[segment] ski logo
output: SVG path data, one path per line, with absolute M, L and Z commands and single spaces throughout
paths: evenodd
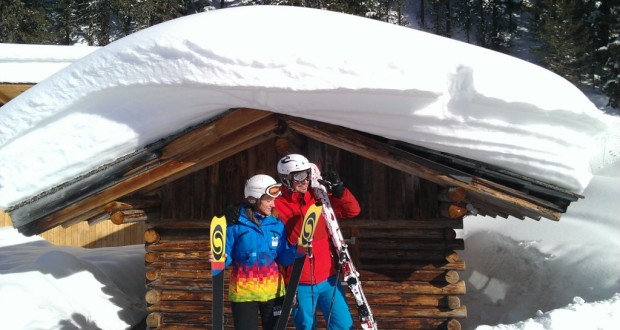
M 299 246 L 307 247 L 311 244 L 314 233 L 319 216 L 320 217 L 322 210 L 322 206 L 319 202 L 310 207 L 306 213 L 302 226 L 300 236 L 298 242 Z
M 219 273 L 224 270 L 225 264 L 225 257 L 226 223 L 225 217 L 213 217 L 210 228 L 210 238 L 211 250 L 213 254 L 214 260 L 211 264 L 212 275 L 220 274 Z
M 300 234 L 298 240 L 298 245 L 308 250 L 308 254 L 302 257 L 296 258 L 291 271 L 290 280 L 286 288 L 286 294 L 281 309 L 279 310 L 280 316 L 278 319 L 275 330 L 285 330 L 290 316 L 304 264 L 311 252 L 311 243 L 318 220 L 322 214 L 323 206 L 320 202 L 311 205 L 304 217 Z M 274 316 L 276 312 L 274 307 Z

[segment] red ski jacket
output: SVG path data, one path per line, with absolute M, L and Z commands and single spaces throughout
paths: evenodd
M 307 284 L 313 284 L 320 283 L 336 273 L 336 269 L 337 265 L 334 256 L 332 256 L 333 246 L 324 217 L 322 214 L 316 226 L 312 244 L 312 248 L 313 258 L 307 258 L 303 268 L 300 283 Z M 300 234 L 304 215 L 310 206 L 316 202 L 313 192 L 309 191 L 304 194 L 297 192 L 293 192 L 283 185 L 281 195 L 275 199 L 275 206 L 280 218 L 285 225 L 288 239 L 291 244 L 296 244 Z M 330 199 L 335 215 L 338 220 L 343 219 L 352 218 L 358 215 L 361 211 L 358 201 L 346 187 L 342 197 L 336 198 L 330 195 Z M 292 267 L 285 267 L 285 279 L 288 284 Z

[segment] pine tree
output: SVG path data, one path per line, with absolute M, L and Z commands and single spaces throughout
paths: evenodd
M 52 32 L 54 36 L 54 44 L 71 45 L 77 41 L 79 10 L 78 6 L 75 0 L 59 0 L 52 4 L 50 14 L 50 18 L 52 25 Z
M 608 106 L 615 108 L 614 114 L 620 115 L 620 0 L 610 0 L 606 1 L 601 1 L 595 12 L 595 19 L 591 24 L 594 29 L 596 51 L 595 55 L 596 64 L 596 68 L 600 68 L 599 73 L 602 84 L 601 89 L 609 98 Z
M 32 0 L 28 1 L 22 0 L 0 0 L 0 42 L 7 43 L 41 43 L 45 44 L 51 42 L 51 36 L 49 32 L 49 26 L 43 1 L 39 0 Z
M 540 43 L 538 47 L 532 49 L 532 53 L 537 57 L 544 67 L 564 77 L 578 86 L 581 81 L 580 77 L 583 70 L 583 62 L 586 51 L 584 46 L 587 42 L 587 30 L 583 28 L 583 21 L 575 18 L 578 0 L 568 0 L 564 1 L 552 0 L 540 0 L 535 7 L 535 17 L 531 22 L 532 26 L 531 31 L 535 31 L 536 36 Z

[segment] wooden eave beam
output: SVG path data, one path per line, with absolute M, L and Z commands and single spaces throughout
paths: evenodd
M 16 84 L 0 83 L 0 105 L 4 105 L 17 96 L 22 93 L 26 90 L 33 86 L 33 84 Z
M 57 226 L 65 222 L 80 219 L 85 220 L 106 212 L 105 205 L 140 190 L 145 191 L 150 191 L 186 175 L 216 163 L 241 151 L 250 148 L 276 136 L 274 131 L 279 125 L 278 117 L 270 112 L 250 109 L 239 109 L 215 121 L 191 131 L 184 135 L 174 140 L 164 147 L 159 163 L 150 166 L 123 178 L 104 190 L 93 194 L 56 212 L 31 223 L 32 227 L 25 228 L 25 234 L 37 234 Z
M 482 197 L 490 203 L 508 206 L 512 209 L 518 209 L 522 211 L 515 214 L 516 216 L 523 215 L 537 219 L 543 217 L 553 220 L 559 220 L 560 213 L 544 206 L 546 201 L 541 200 L 536 203 L 508 193 L 509 190 L 492 182 L 471 176 L 471 181 L 457 179 L 455 175 L 449 175 L 422 165 L 410 159 L 400 156 L 403 151 L 357 133 L 349 129 L 325 123 L 316 123 L 308 120 L 282 115 L 283 119 L 291 129 L 316 140 L 339 148 L 378 162 L 401 171 L 406 172 L 443 186 L 462 187 L 468 191 L 468 196 L 476 195 Z

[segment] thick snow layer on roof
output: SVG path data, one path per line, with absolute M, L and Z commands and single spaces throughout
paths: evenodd
M 0 44 L 0 83 L 37 83 L 43 80 L 77 60 L 89 54 L 100 47 L 89 47 L 81 45 L 70 46 L 50 45 L 43 48 L 38 45 L 16 44 Z
M 490 163 L 577 192 L 582 192 L 592 178 L 592 160 L 602 164 L 616 158 L 618 148 L 606 141 L 605 154 L 601 153 L 601 139 L 617 122 L 597 109 L 582 92 L 564 79 L 542 68 L 518 59 L 464 43 L 411 29 L 340 13 L 295 7 L 252 6 L 219 10 L 185 17 L 157 25 L 126 37 L 96 51 L 40 83 L 5 105 L 0 111 L 0 207 L 6 208 L 155 141 L 235 107 L 256 108 L 334 124 Z

